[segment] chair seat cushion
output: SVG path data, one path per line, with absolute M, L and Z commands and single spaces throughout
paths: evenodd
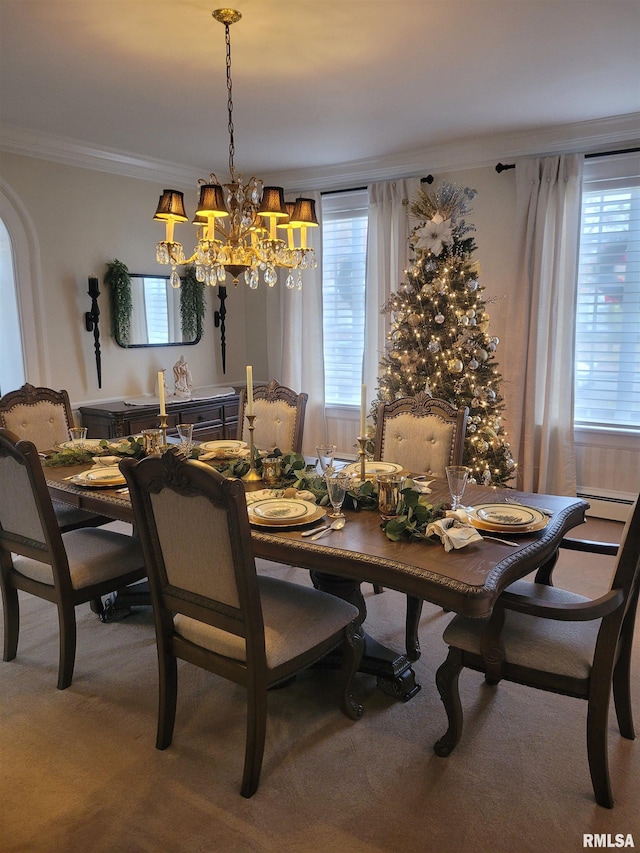
M 504 626 L 500 635 L 504 645 L 505 661 L 511 664 L 578 679 L 588 678 L 591 670 L 594 649 L 601 620 L 568 622 L 543 618 L 506 610 Z M 456 616 L 444 631 L 443 638 L 448 645 L 479 655 L 481 638 L 487 619 L 475 619 Z M 541 584 L 518 581 L 508 587 L 508 591 L 547 602 L 562 603 L 576 603 L 590 601 L 584 597 L 568 591 Z
M 344 600 L 312 588 L 271 577 L 258 577 L 265 630 L 265 644 L 267 667 L 272 669 L 312 648 L 324 639 L 339 631 L 359 615 L 357 608 Z M 181 614 L 176 614 L 173 619 L 176 632 L 186 640 L 221 655 L 237 660 L 246 660 L 245 639 Z
M 68 558 L 72 587 L 77 590 L 110 580 L 144 567 L 144 560 L 138 539 L 128 535 L 100 528 L 84 528 L 64 533 L 62 537 Z M 54 583 L 53 572 L 50 565 L 22 556 L 13 556 L 13 567 L 22 574 L 39 582 L 50 585 Z

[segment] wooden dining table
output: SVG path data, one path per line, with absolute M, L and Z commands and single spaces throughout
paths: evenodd
M 469 505 L 513 501 L 543 510 L 548 517 L 547 526 L 535 532 L 494 534 L 496 539 L 483 538 L 460 549 L 447 552 L 439 541 L 390 540 L 381 528 L 380 516 L 374 511 L 345 511 L 347 522 L 345 527 L 315 541 L 301 535 L 304 529 L 252 528 L 252 539 L 255 556 L 310 570 L 316 585 L 358 605 L 363 623 L 366 618 L 366 605 L 360 586 L 365 581 L 423 599 L 450 611 L 477 618 L 489 616 L 500 593 L 512 582 L 556 560 L 560 542 L 567 532 L 584 521 L 588 503 L 578 498 L 523 492 L 478 485 L 468 485 L 463 499 Z M 113 489 L 82 488 L 68 478 L 87 466 L 43 468 L 52 498 L 119 520 L 133 522 L 133 510 L 127 493 Z M 406 701 L 420 689 L 409 661 L 404 655 L 382 645 L 366 634 L 366 653 L 361 670 L 377 676 L 380 687 L 388 693 Z M 429 501 L 437 502 L 450 500 L 445 481 L 433 480 Z

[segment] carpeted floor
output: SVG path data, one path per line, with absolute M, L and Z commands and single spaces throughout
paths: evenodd
M 180 669 L 178 712 L 173 745 L 163 753 L 155 749 L 157 672 L 151 612 L 143 609 L 119 623 L 101 624 L 87 606 L 78 609 L 78 650 L 74 682 L 65 692 L 56 690 L 58 620 L 51 604 L 22 597 L 22 628 L 17 660 L 0 664 L 0 852 L 5 853 L 191 853 L 411 853 L 579 851 L 584 848 L 583 833 L 631 834 L 636 847 L 640 846 L 640 742 L 620 738 L 613 709 L 610 716 L 610 762 L 616 807 L 609 811 L 595 805 L 587 766 L 585 737 L 586 703 L 505 683 L 491 689 L 478 674 L 465 671 L 460 679 L 466 726 L 460 744 L 448 759 L 437 758 L 431 746 L 446 728 L 445 715 L 434 684 L 434 672 L 447 654 L 440 635 L 451 615 L 426 604 L 420 630 L 423 657 L 414 665 L 422 690 L 406 704 L 381 693 L 370 676 L 359 676 L 358 688 L 366 710 L 360 722 L 351 722 L 337 710 L 337 673 L 314 670 L 270 695 L 268 734 L 260 788 L 250 801 L 239 796 L 244 748 L 244 690 L 185 664 Z M 369 633 L 400 650 L 403 646 L 405 596 L 389 590 L 376 596 L 366 584 Z M 594 596 L 608 587 L 612 560 L 563 552 L 555 582 Z M 614 541 L 621 530 L 615 523 L 592 521 L 579 534 Z M 640 731 L 640 656 L 636 639 L 633 693 L 636 727 Z M 306 583 L 305 571 L 279 568 L 279 573 Z

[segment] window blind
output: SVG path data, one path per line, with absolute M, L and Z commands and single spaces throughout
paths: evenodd
M 609 428 L 640 429 L 640 159 L 634 154 L 586 162 L 583 186 L 576 323 L 575 368 L 575 398 L 574 419 L 577 424 Z
M 327 405 L 360 406 L 365 309 L 366 250 L 368 217 L 368 194 L 366 189 L 341 193 L 322 195 L 323 281 L 323 327 L 325 382 L 325 399 Z

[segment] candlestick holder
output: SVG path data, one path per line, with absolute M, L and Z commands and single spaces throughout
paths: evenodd
M 358 453 L 360 465 L 360 480 L 364 483 L 366 479 L 366 446 L 368 439 L 366 435 L 357 437 L 358 447 L 359 445 Z
M 255 414 L 247 414 L 246 418 L 248 422 L 249 438 L 249 451 L 250 469 L 242 478 L 243 481 L 247 483 L 257 482 L 262 480 L 261 474 L 257 471 L 255 461 L 254 434 L 254 428 Z
M 160 414 L 159 419 L 159 426 L 161 434 L 161 439 L 160 450 L 163 454 L 168 448 L 167 435 L 168 421 L 168 417 L 165 413 L 164 415 Z

